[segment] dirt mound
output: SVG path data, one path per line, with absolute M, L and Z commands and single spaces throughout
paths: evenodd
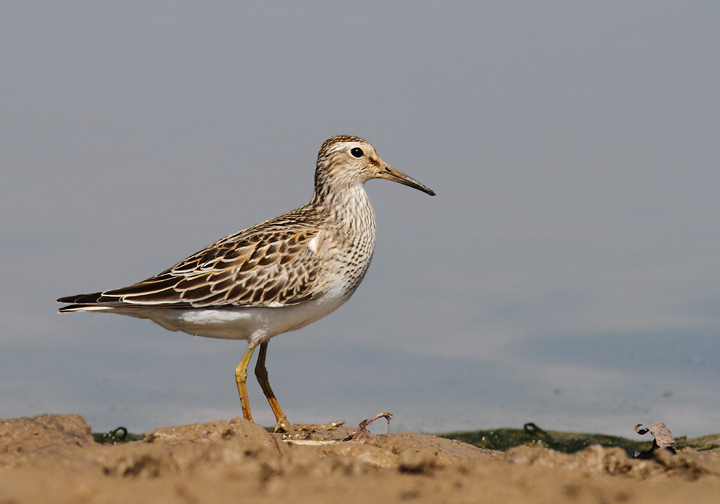
M 354 430 L 340 427 L 306 433 L 299 439 L 286 439 L 241 419 L 158 429 L 140 441 L 112 445 L 95 443 L 88 424 L 79 415 L 46 415 L 0 421 L 0 503 L 74 502 L 223 502 L 256 500 L 262 502 L 395 502 L 411 500 L 419 502 L 615 502 L 639 503 L 686 502 L 717 502 L 720 494 L 720 454 L 683 449 L 675 455 L 664 451 L 651 460 L 629 459 L 622 449 L 593 446 L 571 455 L 542 448 L 523 446 L 504 453 L 475 447 L 462 442 L 413 433 L 371 436 L 361 443 L 346 441 Z

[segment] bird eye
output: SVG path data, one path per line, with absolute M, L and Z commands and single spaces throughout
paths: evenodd
M 351 153 L 354 157 L 359 158 L 363 156 L 364 154 L 363 150 L 361 148 L 357 147 L 356 147 L 351 150 Z

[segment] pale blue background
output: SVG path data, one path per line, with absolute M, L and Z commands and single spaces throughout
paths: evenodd
M 135 431 L 188 422 L 228 419 L 240 414 L 233 373 L 246 344 L 173 334 L 145 321 L 89 314 L 57 315 L 56 297 L 126 285 L 156 273 L 218 238 L 301 205 L 311 197 L 315 157 L 322 141 L 335 134 L 355 134 L 372 141 L 383 159 L 437 191 L 435 198 L 384 180 L 366 185 L 378 217 L 378 243 L 373 264 L 362 286 L 348 304 L 322 321 L 271 341 L 268 362 L 273 387 L 292 422 L 316 422 L 344 418 L 351 424 L 387 409 L 396 415 L 391 428 L 431 431 L 519 426 L 531 420 L 546 428 L 634 435 L 631 427 L 663 420 L 677 436 L 720 432 L 720 4 L 716 2 L 266 2 L 15 2 L 0 5 L 0 418 L 62 412 L 80 412 L 99 431 L 123 425 Z M 253 379 L 251 399 L 257 421 L 271 425 L 272 414 Z

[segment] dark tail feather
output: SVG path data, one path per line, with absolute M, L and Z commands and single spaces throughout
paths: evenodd
M 103 293 L 101 292 L 95 292 L 97 293 L 84 294 L 62 297 L 56 300 L 62 303 L 85 304 L 95 304 L 99 302 L 102 297 Z
M 105 306 L 109 307 L 115 305 L 120 305 L 117 297 L 112 297 L 104 296 L 102 292 L 96 292 L 96 293 L 73 295 L 60 298 L 56 301 L 63 303 L 68 303 L 70 304 L 59 309 L 60 313 L 70 312 L 90 309 L 91 311 L 94 307 L 97 309 Z

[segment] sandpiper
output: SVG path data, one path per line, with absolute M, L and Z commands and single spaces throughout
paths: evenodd
M 59 302 L 70 304 L 61 308 L 59 312 L 98 311 L 149 319 L 167 329 L 206 337 L 248 340 L 248 347 L 235 372 L 244 418 L 252 421 L 246 385 L 247 367 L 257 346 L 260 350 L 255 370 L 258 381 L 275 415 L 277 431 L 291 428 L 271 389 L 265 364 L 268 342 L 274 336 L 303 327 L 331 313 L 349 299 L 362 280 L 370 264 L 375 243 L 375 217 L 363 185 L 368 179 L 379 178 L 395 181 L 434 196 L 434 191 L 381 161 L 372 144 L 359 137 L 339 135 L 325 141 L 318 154 L 313 197 L 309 203 L 281 216 L 225 237 L 157 275 L 128 287 L 60 298 Z

